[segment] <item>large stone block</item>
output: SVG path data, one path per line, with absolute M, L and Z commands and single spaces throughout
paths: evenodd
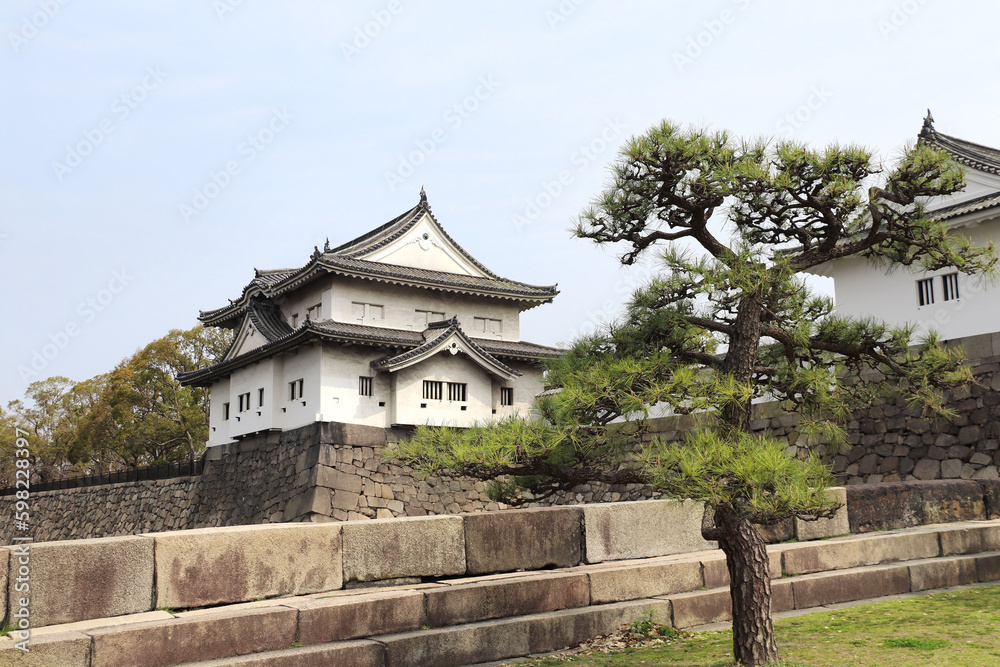
M 430 516 L 351 522 L 343 523 L 343 557 L 345 582 L 359 582 L 411 577 L 431 577 L 464 574 L 466 569 L 463 519 L 456 516 Z
M 940 532 L 941 550 L 941 555 L 966 554 L 1000 550 L 1000 523 L 992 522 L 983 524 L 959 527 L 948 527 Z
M 669 599 L 672 605 L 674 627 L 681 629 L 712 623 L 728 621 L 732 619 L 732 609 L 730 593 L 728 589 L 715 589 L 706 591 L 700 591 L 670 596 Z
M 311 513 L 330 515 L 332 510 L 334 490 L 323 487 L 313 487 L 305 490 L 287 501 L 283 512 L 282 519 L 287 522 L 297 519 Z
M 8 637 L 0 637 L 0 665 L 14 667 L 90 667 L 90 654 L 91 640 L 89 636 L 75 631 L 67 631 L 36 636 L 32 634 L 27 652 L 20 650 L 16 645 L 19 640 Z
M 934 480 L 855 485 L 846 488 L 850 532 L 857 533 L 895 529 L 941 522 L 961 521 L 987 518 L 983 490 L 977 480 Z
M 730 578 L 725 555 L 720 552 L 701 560 L 703 570 L 704 586 L 709 589 L 720 587 L 728 587 L 730 583 Z M 782 556 L 781 547 L 769 547 L 768 551 L 770 576 L 773 580 L 782 577 Z
M 262 608 L 243 608 L 196 614 L 167 621 L 159 621 L 91 631 L 93 653 L 91 667 L 161 667 L 288 648 L 295 642 L 297 610 L 277 606 Z
M 578 507 L 556 507 L 551 508 L 514 510 L 464 515 L 467 572 L 471 575 L 520 570 L 534 570 L 558 567 L 569 567 L 579 564 L 582 558 L 583 511 Z
M 828 497 L 840 504 L 840 508 L 832 518 L 809 521 L 795 518 L 795 530 L 796 538 L 801 542 L 826 538 L 847 534 L 851 532 L 848 515 L 847 498 L 847 491 L 845 487 L 832 487 L 825 490 Z
M 963 585 L 978 582 L 976 556 L 965 556 L 963 557 L 950 557 L 927 560 L 914 563 L 909 566 L 912 592 Z
M 341 554 L 341 525 L 297 523 L 199 529 L 147 535 L 156 545 L 157 608 L 190 608 L 222 603 L 231 603 L 284 595 L 298 595 L 339 589 L 343 582 Z
M 881 597 L 909 592 L 909 567 L 903 563 L 842 572 L 827 572 L 791 579 L 796 607 L 801 609 L 857 600 Z
M 941 555 L 937 533 L 929 531 L 924 532 L 878 535 L 867 535 L 835 541 L 787 545 L 782 548 L 783 570 L 787 573 L 793 575 L 859 567 L 884 563 L 937 557 Z
M 529 648 L 531 653 L 549 652 L 576 645 L 586 640 L 613 632 L 623 625 L 639 620 L 651 612 L 655 622 L 671 625 L 671 608 L 669 600 L 641 600 L 547 613 L 528 618 Z
M 371 641 L 341 641 L 333 645 L 296 647 L 255 655 L 250 655 L 214 661 L 198 662 L 196 667 L 272 667 L 277 664 L 283 667 L 327 667 L 333 666 L 366 667 L 383 667 L 383 650 L 381 644 Z
M 529 651 L 529 621 L 517 620 L 488 621 L 476 624 L 382 636 L 379 640 L 385 647 L 386 667 L 455 667 L 526 655 Z
M 701 562 L 695 560 L 687 561 L 666 561 L 627 567 L 611 567 L 586 570 L 590 580 L 591 604 L 599 604 L 653 597 L 696 590 L 704 585 Z
M 585 532 L 585 558 L 588 563 L 668 555 L 716 548 L 716 543 L 704 540 L 701 536 L 703 504 L 692 501 L 659 500 L 583 505 Z
M 153 607 L 153 576 L 154 572 L 153 541 L 143 537 L 113 537 L 105 538 L 31 544 L 26 555 L 16 546 L 10 548 L 9 582 L 16 582 L 21 566 L 29 568 L 31 625 L 36 627 L 150 611 Z M 12 609 L 24 594 L 11 585 L 8 589 L 8 609 Z
M 386 443 L 386 429 L 378 427 L 334 422 L 323 422 L 318 424 L 320 442 L 357 447 L 369 447 L 376 448 L 383 447 Z
M 417 629 L 426 623 L 423 594 L 417 591 L 375 591 L 367 593 L 347 595 L 343 594 L 325 598 L 312 597 L 289 599 L 286 604 L 299 610 L 299 641 L 306 645 L 394 633 Z
M 439 627 L 491 619 L 526 615 L 589 605 L 590 601 L 587 575 L 580 573 L 546 573 L 523 578 L 495 579 L 428 590 L 424 591 L 428 623 L 433 627 Z
M 977 578 L 979 582 L 987 582 L 1000 581 L 1000 554 L 978 555 L 976 559 L 977 571 Z
M 317 486 L 329 488 L 339 491 L 344 491 L 355 494 L 360 494 L 363 486 L 363 478 L 358 475 L 352 475 L 324 465 L 317 465 L 314 469 L 312 483 Z

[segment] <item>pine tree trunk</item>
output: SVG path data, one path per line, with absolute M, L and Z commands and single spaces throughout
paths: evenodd
M 765 542 L 756 527 L 745 519 L 740 519 L 730 508 L 718 508 L 715 513 L 715 529 L 703 528 L 703 533 L 711 533 L 711 539 L 716 539 L 726 558 L 731 581 L 730 588 L 733 617 L 733 643 L 734 657 L 740 664 L 752 667 L 778 661 L 778 653 L 771 616 L 771 586 L 768 555 Z

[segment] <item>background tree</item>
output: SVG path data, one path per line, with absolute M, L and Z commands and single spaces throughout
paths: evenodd
M 63 377 L 54 377 L 28 385 L 24 399 L 9 402 L 9 413 L 0 409 L 0 486 L 11 486 L 14 467 L 14 427 L 30 432 L 31 469 L 36 482 L 44 482 L 73 475 L 109 473 L 118 469 L 194 458 L 200 455 L 208 434 L 208 391 L 198 388 L 182 388 L 175 379 L 176 373 L 196 369 L 221 357 L 228 348 L 231 333 L 198 326 L 190 330 L 174 330 L 125 359 L 111 372 L 77 383 Z
M 770 613 L 771 588 L 765 544 L 755 524 L 772 524 L 789 517 L 814 518 L 830 515 L 834 509 L 822 490 L 831 479 L 819 459 L 787 459 L 783 443 L 750 432 L 750 409 L 753 399 L 777 400 L 802 414 L 805 440 L 838 443 L 844 436 L 837 423 L 892 388 L 925 409 L 943 411 L 942 391 L 972 379 L 959 351 L 943 349 L 932 336 L 918 349 L 910 349 L 911 330 L 835 316 L 831 300 L 811 293 L 799 272 L 840 257 L 861 256 L 887 269 L 902 264 L 992 274 L 996 260 L 992 248 L 976 248 L 925 213 L 923 198 L 953 193 L 964 186 L 963 171 L 943 154 L 917 144 L 886 172 L 863 148 L 833 146 L 818 152 L 795 142 L 736 141 L 723 132 L 709 133 L 665 122 L 628 142 L 611 168 L 611 183 L 580 216 L 575 235 L 615 247 L 623 264 L 630 264 L 661 242 L 663 273 L 635 293 L 622 320 L 599 334 L 582 339 L 550 367 L 549 382 L 561 389 L 538 402 L 539 421 L 509 420 L 496 425 L 464 430 L 421 428 L 397 455 L 429 472 L 448 470 L 484 479 L 508 478 L 501 491 L 520 481 L 544 496 L 589 481 L 648 484 L 671 496 L 705 501 L 704 538 L 717 541 L 727 557 L 734 617 L 734 656 L 743 665 L 761 665 L 778 659 Z M 665 404 L 678 414 L 701 414 L 703 426 L 680 444 L 656 441 L 640 446 L 650 405 Z

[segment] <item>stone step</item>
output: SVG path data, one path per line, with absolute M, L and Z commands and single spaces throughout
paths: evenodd
M 565 569 L 467 577 L 407 586 L 342 590 L 179 612 L 160 611 L 46 627 L 32 632 L 30 658 L 14 648 L 12 639 L 0 639 L 0 664 L 99 667 L 126 664 L 141 667 L 193 664 L 331 664 L 420 665 L 462 665 L 555 650 L 613 630 L 655 609 L 660 621 L 682 629 L 730 619 L 728 575 L 721 551 L 706 552 L 573 567 Z M 1000 579 L 1000 521 L 929 527 L 770 547 L 774 613 L 860 599 Z

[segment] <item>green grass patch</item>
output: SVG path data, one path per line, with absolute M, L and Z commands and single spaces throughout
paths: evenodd
M 856 607 L 775 621 L 782 667 L 881 667 L 1000 666 L 1000 586 L 990 586 Z M 621 649 L 607 654 L 593 649 L 587 654 L 553 656 L 520 664 L 535 667 L 624 667 L 628 666 L 731 667 L 731 632 L 674 633 L 661 645 Z

